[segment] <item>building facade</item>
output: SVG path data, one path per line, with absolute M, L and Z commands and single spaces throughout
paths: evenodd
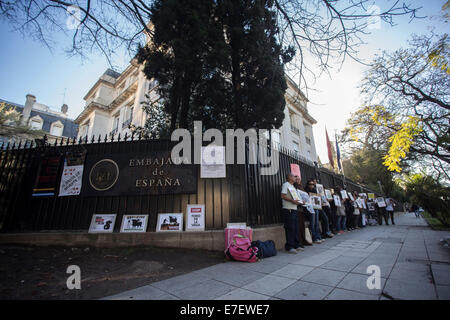
M 56 139 L 58 141 L 75 138 L 77 134 L 78 125 L 74 123 L 74 121 L 68 117 L 68 105 L 64 103 L 59 111 L 48 106 L 37 102 L 36 97 L 28 93 L 26 96 L 25 106 L 20 104 L 0 99 L 0 103 L 5 103 L 7 107 L 12 108 L 21 114 L 21 123 L 27 125 L 33 129 L 44 131 L 47 137 L 48 143 L 54 143 Z M 1 140 L 6 140 L 0 137 Z
M 85 103 L 84 109 L 74 121 L 79 125 L 78 138 L 91 140 L 92 136 L 110 137 L 120 134 L 122 138 L 126 134 L 131 135 L 130 124 L 137 127 L 144 126 L 148 115 L 143 109 L 141 103 L 146 99 L 146 93 L 150 99 L 158 99 L 155 81 L 148 80 L 142 71 L 143 66 L 138 64 L 136 60 L 132 60 L 129 66 L 121 73 L 116 72 L 110 69 L 106 70 L 84 97 Z M 275 147 L 283 147 L 296 152 L 305 159 L 313 162 L 317 161 L 317 157 L 312 127 L 317 121 L 308 113 L 307 104 L 308 100 L 292 79 L 286 76 L 288 87 L 285 96 L 286 101 L 285 118 L 281 127 L 272 131 L 272 142 Z

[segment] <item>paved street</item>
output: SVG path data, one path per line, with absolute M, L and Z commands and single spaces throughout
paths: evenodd
M 440 240 L 449 236 L 450 232 L 433 231 L 422 218 L 416 219 L 413 214 L 398 214 L 396 220 L 396 225 L 368 227 L 329 239 L 322 244 L 306 247 L 304 251 L 297 254 L 288 254 L 281 250 L 277 256 L 265 259 L 257 263 L 226 262 L 115 295 L 104 299 L 179 299 L 206 300 L 217 299 L 238 300 L 242 299 L 251 300 L 281 299 L 292 300 L 311 300 L 330 299 L 334 300 L 437 299 L 450 299 L 450 249 L 444 248 Z M 368 278 L 367 267 L 372 265 L 379 265 L 381 273 L 381 289 L 368 289 L 366 283 Z

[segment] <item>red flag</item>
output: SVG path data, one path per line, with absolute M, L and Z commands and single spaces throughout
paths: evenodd
M 326 139 L 328 152 L 328 156 L 329 162 L 331 165 L 334 170 L 334 163 L 332 153 L 331 147 L 331 143 L 328 136 L 327 129 L 326 131 Z

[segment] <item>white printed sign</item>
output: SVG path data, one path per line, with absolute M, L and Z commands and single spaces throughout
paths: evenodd
M 65 160 L 62 174 L 61 179 L 59 194 L 59 196 L 64 196 L 79 195 L 81 190 L 83 173 L 84 165 L 80 165 L 68 166 L 67 164 L 67 160 Z
M 89 230 L 89 233 L 113 233 L 116 218 L 116 214 L 94 214 L 92 218 Z
M 201 204 L 194 204 L 192 205 L 187 205 L 186 231 L 204 231 L 205 229 L 205 205 Z
M 200 172 L 201 170 L 200 177 L 203 178 L 226 178 L 225 146 L 208 146 L 201 148 L 201 165 Z

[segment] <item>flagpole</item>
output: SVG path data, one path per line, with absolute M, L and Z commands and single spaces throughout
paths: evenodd
M 343 158 L 339 157 L 341 158 L 338 160 L 340 163 L 340 167 L 342 172 L 343 178 L 343 182 L 345 188 L 346 186 L 346 182 L 344 169 L 343 164 L 341 160 Z M 337 131 L 335 128 L 335 138 L 336 144 L 338 143 L 337 138 Z

